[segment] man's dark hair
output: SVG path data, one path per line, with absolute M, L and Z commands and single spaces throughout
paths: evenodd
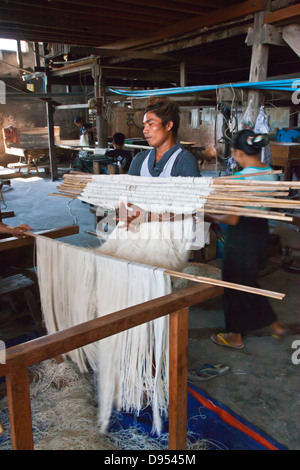
M 76 124 L 78 122 L 83 122 L 83 118 L 80 116 L 76 116 L 74 119 L 74 123 Z
M 144 113 L 152 112 L 158 117 L 162 120 L 162 125 L 165 126 L 171 121 L 173 122 L 172 133 L 176 139 L 180 123 L 180 112 L 179 107 L 176 102 L 166 99 L 152 99 L 146 109 Z
M 125 141 L 125 135 L 122 133 L 115 133 L 113 136 L 113 142 L 117 145 L 123 146 Z

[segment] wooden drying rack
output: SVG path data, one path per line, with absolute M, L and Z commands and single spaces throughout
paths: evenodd
M 185 450 L 187 437 L 187 375 L 188 353 L 188 315 L 189 307 L 195 305 L 222 294 L 223 289 L 219 287 L 206 285 L 192 287 L 95 319 L 50 335 L 45 336 L 11 348 L 6 351 L 6 365 L 0 365 L 0 376 L 6 376 L 12 445 L 13 450 L 34 450 L 30 397 L 29 367 L 49 359 L 57 357 L 70 351 L 164 316 L 169 315 L 170 332 L 169 337 L 169 450 Z
M 188 349 L 188 317 L 189 307 L 223 294 L 222 280 L 220 285 L 200 284 L 105 316 L 78 325 L 10 348 L 6 352 L 6 364 L 0 364 L 0 377 L 5 375 L 7 389 L 12 445 L 12 450 L 33 450 L 34 446 L 31 411 L 30 394 L 29 367 L 49 359 L 58 357 L 71 351 L 169 314 L 169 450 L 185 450 L 187 442 L 187 383 Z M 22 246 L 28 249 L 28 245 L 33 245 L 36 234 L 28 233 L 29 237 L 19 238 L 12 238 L 1 241 L 0 246 L 0 251 L 9 250 Z M 38 233 L 52 238 L 58 238 L 78 233 L 78 226 L 69 226 L 62 228 Z M 179 274 L 173 271 L 165 271 L 172 276 Z M 189 276 L 194 279 L 198 276 Z

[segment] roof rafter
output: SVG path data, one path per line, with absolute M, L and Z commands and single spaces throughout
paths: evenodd
M 143 38 L 135 40 L 122 41 L 106 47 L 125 49 L 137 47 L 151 43 L 161 39 L 168 38 L 196 30 L 200 28 L 219 24 L 242 17 L 251 13 L 254 13 L 265 9 L 268 0 L 257 0 L 253 2 L 252 0 L 246 0 L 244 2 L 220 9 L 202 16 L 200 16 L 162 28 L 153 35 L 145 36 Z

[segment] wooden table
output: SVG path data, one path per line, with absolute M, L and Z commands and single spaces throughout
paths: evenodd
M 284 181 L 292 181 L 292 167 L 300 167 L 300 143 L 280 142 L 271 141 L 270 144 L 272 154 L 273 162 L 273 166 L 284 167 Z

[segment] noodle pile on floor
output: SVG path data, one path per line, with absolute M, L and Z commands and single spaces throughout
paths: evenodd
M 104 435 L 100 435 L 97 420 L 97 406 L 95 398 L 94 379 L 93 373 L 80 374 L 76 366 L 70 360 L 59 364 L 54 360 L 50 360 L 36 366 L 30 370 L 33 380 L 31 384 L 31 401 L 35 450 L 115 450 L 119 449 L 134 450 L 159 450 L 168 448 L 168 434 L 162 434 L 159 439 L 152 438 L 139 427 L 133 427 L 119 431 L 109 432 Z M 11 450 L 11 445 L 7 402 L 7 398 L 3 398 L 0 402 L 0 420 L 4 426 L 5 430 L 4 434 L 0 435 L 0 450 Z M 192 444 L 188 442 L 189 448 L 195 450 L 204 450 L 206 446 L 206 441 L 199 441 Z M 113 413 L 112 419 L 119 419 L 119 413 Z

